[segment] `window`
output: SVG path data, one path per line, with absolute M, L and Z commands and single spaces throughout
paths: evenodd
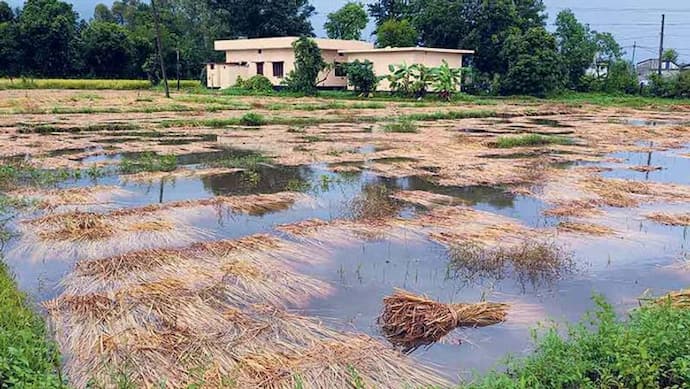
M 336 62 L 335 65 L 335 76 L 338 77 L 345 77 L 347 74 L 345 64 L 343 63 Z
M 279 78 L 283 78 L 284 74 L 284 62 L 273 62 L 273 76 Z
M 258 51 L 258 54 L 262 54 L 262 49 L 258 49 L 257 53 Z
M 256 65 L 256 74 L 259 75 L 264 75 L 264 63 L 262 62 L 257 62 Z
M 214 70 L 215 68 L 215 64 L 211 63 L 213 64 L 210 64 L 210 70 Z

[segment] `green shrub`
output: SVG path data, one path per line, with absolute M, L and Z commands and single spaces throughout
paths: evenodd
M 0 388 L 66 388 L 59 376 L 59 370 L 60 360 L 56 345 L 48 340 L 44 324 L 41 319 L 30 307 L 24 294 L 18 291 L 15 283 L 12 279 L 5 264 L 0 261 Z
M 242 116 L 240 120 L 240 124 L 248 126 L 261 126 L 267 124 L 267 120 L 265 119 L 263 115 L 253 112 L 249 112 Z
M 580 324 L 569 327 L 569 337 L 564 337 L 555 327 L 536 338 L 537 346 L 534 355 L 521 359 L 508 359 L 506 372 L 490 374 L 479 382 L 466 386 L 471 389 L 516 388 L 687 388 L 690 381 L 690 310 L 664 305 L 649 305 L 633 311 L 627 321 L 617 320 L 613 307 L 605 302 L 602 297 L 594 297 L 598 308 Z
M 376 75 L 373 68 L 373 63 L 368 60 L 361 62 L 358 60 L 355 61 L 346 65 L 346 71 L 349 85 L 353 87 L 355 92 L 364 96 L 368 96 L 375 91 L 380 79 Z
M 537 146 L 553 144 L 568 145 L 573 143 L 572 139 L 566 137 L 556 136 L 548 136 L 536 134 L 530 134 L 528 135 L 499 137 L 493 147 L 500 148 L 527 147 L 528 146 Z
M 269 79 L 262 75 L 256 75 L 246 80 L 242 81 L 240 77 L 238 77 L 238 83 L 242 82 L 241 83 L 242 88 L 250 91 L 262 93 L 269 93 L 273 91 L 273 85 Z

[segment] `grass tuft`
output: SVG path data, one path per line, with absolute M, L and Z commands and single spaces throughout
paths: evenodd
M 245 113 L 240 119 L 240 124 L 248 126 L 262 126 L 267 124 L 268 122 L 264 116 L 260 114 L 252 112 Z
M 556 136 L 550 136 L 535 134 L 527 134 L 529 135 L 499 137 L 495 143 L 492 146 L 496 148 L 508 148 L 521 147 L 538 146 L 555 144 L 556 145 L 570 145 L 574 143 L 572 139 L 566 137 Z
M 382 128 L 384 132 L 397 133 L 417 133 L 417 127 L 415 123 L 409 119 L 403 118 L 395 122 L 384 124 Z

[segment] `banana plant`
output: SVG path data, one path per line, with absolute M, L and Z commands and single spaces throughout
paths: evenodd
M 428 88 L 435 80 L 433 69 L 429 68 L 422 64 L 415 64 L 410 67 L 411 69 L 412 76 L 414 80 L 411 87 L 412 92 L 416 98 L 421 98 L 427 94 Z
M 434 83 L 434 91 L 438 93 L 441 98 L 447 101 L 451 100 L 453 93 L 457 92 L 461 84 L 462 68 L 451 68 L 445 59 L 441 66 L 433 69 L 435 82 Z
M 410 94 L 412 90 L 413 76 L 412 66 L 409 66 L 404 63 L 401 65 L 389 65 L 389 69 L 390 73 L 387 78 L 392 92 L 401 94 L 406 96 Z

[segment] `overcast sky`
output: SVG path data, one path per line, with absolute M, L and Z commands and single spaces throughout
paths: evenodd
M 636 60 L 658 56 L 659 35 L 661 14 L 666 12 L 666 33 L 665 46 L 675 48 L 679 51 L 683 62 L 690 62 L 690 0 L 666 0 L 658 2 L 647 0 L 545 0 L 551 24 L 559 11 L 565 8 L 571 8 L 582 22 L 589 23 L 594 30 L 611 32 L 627 52 L 628 57 L 632 56 L 634 42 L 637 41 Z M 317 36 L 325 35 L 323 27 L 327 14 L 341 7 L 348 0 L 311 0 L 318 13 L 312 20 Z M 80 0 L 71 0 L 76 11 L 84 18 L 90 18 L 98 1 Z M 21 6 L 23 0 L 8 0 L 12 6 Z M 363 36 L 369 39 L 370 29 Z M 368 3 L 373 0 L 363 0 Z M 104 3 L 112 3 L 108 0 Z

